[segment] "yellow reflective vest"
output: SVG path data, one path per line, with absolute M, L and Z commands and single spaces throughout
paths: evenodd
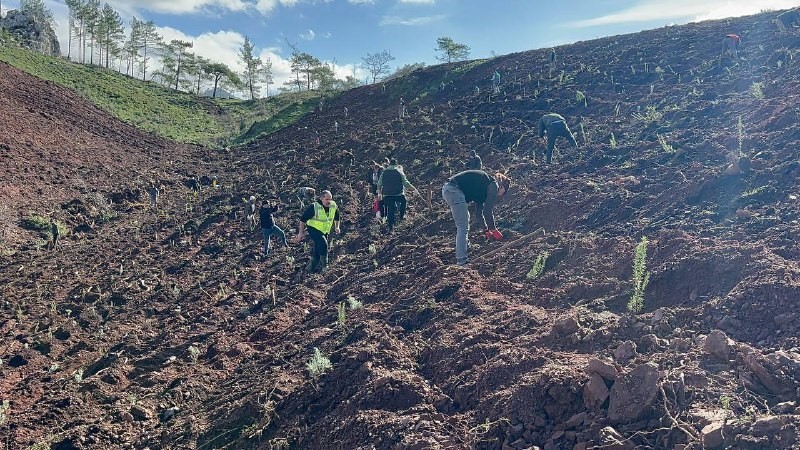
M 314 228 L 324 234 L 329 234 L 332 227 L 337 209 L 337 206 L 335 202 L 331 200 L 327 214 L 326 214 L 324 206 L 317 202 L 314 203 L 314 217 L 308 220 L 306 223 L 308 227 Z

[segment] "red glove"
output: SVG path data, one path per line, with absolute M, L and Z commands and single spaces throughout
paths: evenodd
M 499 230 L 495 229 L 493 230 L 489 230 L 488 232 L 495 240 L 499 240 L 498 241 L 503 239 L 503 235 L 502 234 Z

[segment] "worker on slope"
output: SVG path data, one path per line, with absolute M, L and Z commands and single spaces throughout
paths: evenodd
M 480 214 L 485 236 L 490 239 L 502 240 L 503 235 L 496 227 L 493 212 L 494 204 L 506 194 L 511 184 L 511 180 L 500 172 L 492 176 L 481 170 L 467 170 L 453 176 L 442 186 L 442 196 L 449 206 L 457 228 L 455 249 L 457 265 L 465 265 L 468 261 L 468 235 L 470 218 L 467 204 L 474 201 L 476 205 L 476 213 Z
M 728 34 L 723 38 L 722 45 L 722 51 L 719 60 L 719 64 L 721 64 L 723 59 L 728 58 L 734 60 L 738 59 L 738 50 L 741 40 L 739 36 L 735 34 Z
M 409 182 L 403 170 L 402 166 L 399 165 L 394 157 L 383 171 L 377 183 L 378 189 L 378 199 L 383 201 L 386 209 L 388 230 L 391 231 L 396 223 L 396 218 L 399 212 L 399 220 L 403 221 L 407 205 L 407 199 L 405 195 L 405 188 L 413 189 L 418 196 L 420 191 Z
M 328 190 L 323 190 L 318 201 L 310 205 L 301 215 L 297 235 L 294 242 L 299 244 L 307 233 L 313 244 L 312 257 L 306 269 L 307 272 L 324 271 L 328 268 L 328 259 L 329 235 L 332 230 L 340 234 L 340 212 L 337 205 L 332 199 L 332 193 Z
M 565 137 L 575 148 L 579 148 L 577 142 L 568 127 L 565 120 L 561 115 L 554 113 L 549 113 L 542 116 L 539 121 L 538 130 L 538 134 L 540 138 L 544 138 L 545 131 L 547 134 L 547 138 L 546 159 L 547 163 L 551 163 L 553 150 L 558 137 Z

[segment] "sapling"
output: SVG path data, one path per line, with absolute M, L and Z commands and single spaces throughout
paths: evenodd
M 650 274 L 646 269 L 646 263 L 647 239 L 644 235 L 635 249 L 633 264 L 633 283 L 634 287 L 632 295 L 627 305 L 627 309 L 632 312 L 640 312 L 644 307 L 644 292 L 646 287 L 649 282 Z

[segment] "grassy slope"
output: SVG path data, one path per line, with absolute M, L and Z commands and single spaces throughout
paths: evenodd
M 119 73 L 115 71 L 71 62 L 64 59 L 50 57 L 11 45 L 0 45 L 0 60 L 42 79 L 48 80 L 75 91 L 116 117 L 137 127 L 177 141 L 204 145 L 237 144 L 248 142 L 263 133 L 270 133 L 293 123 L 315 107 L 318 93 L 314 92 L 291 93 L 254 101 L 228 100 L 199 98 L 194 95 L 165 88 L 153 82 L 145 82 Z

